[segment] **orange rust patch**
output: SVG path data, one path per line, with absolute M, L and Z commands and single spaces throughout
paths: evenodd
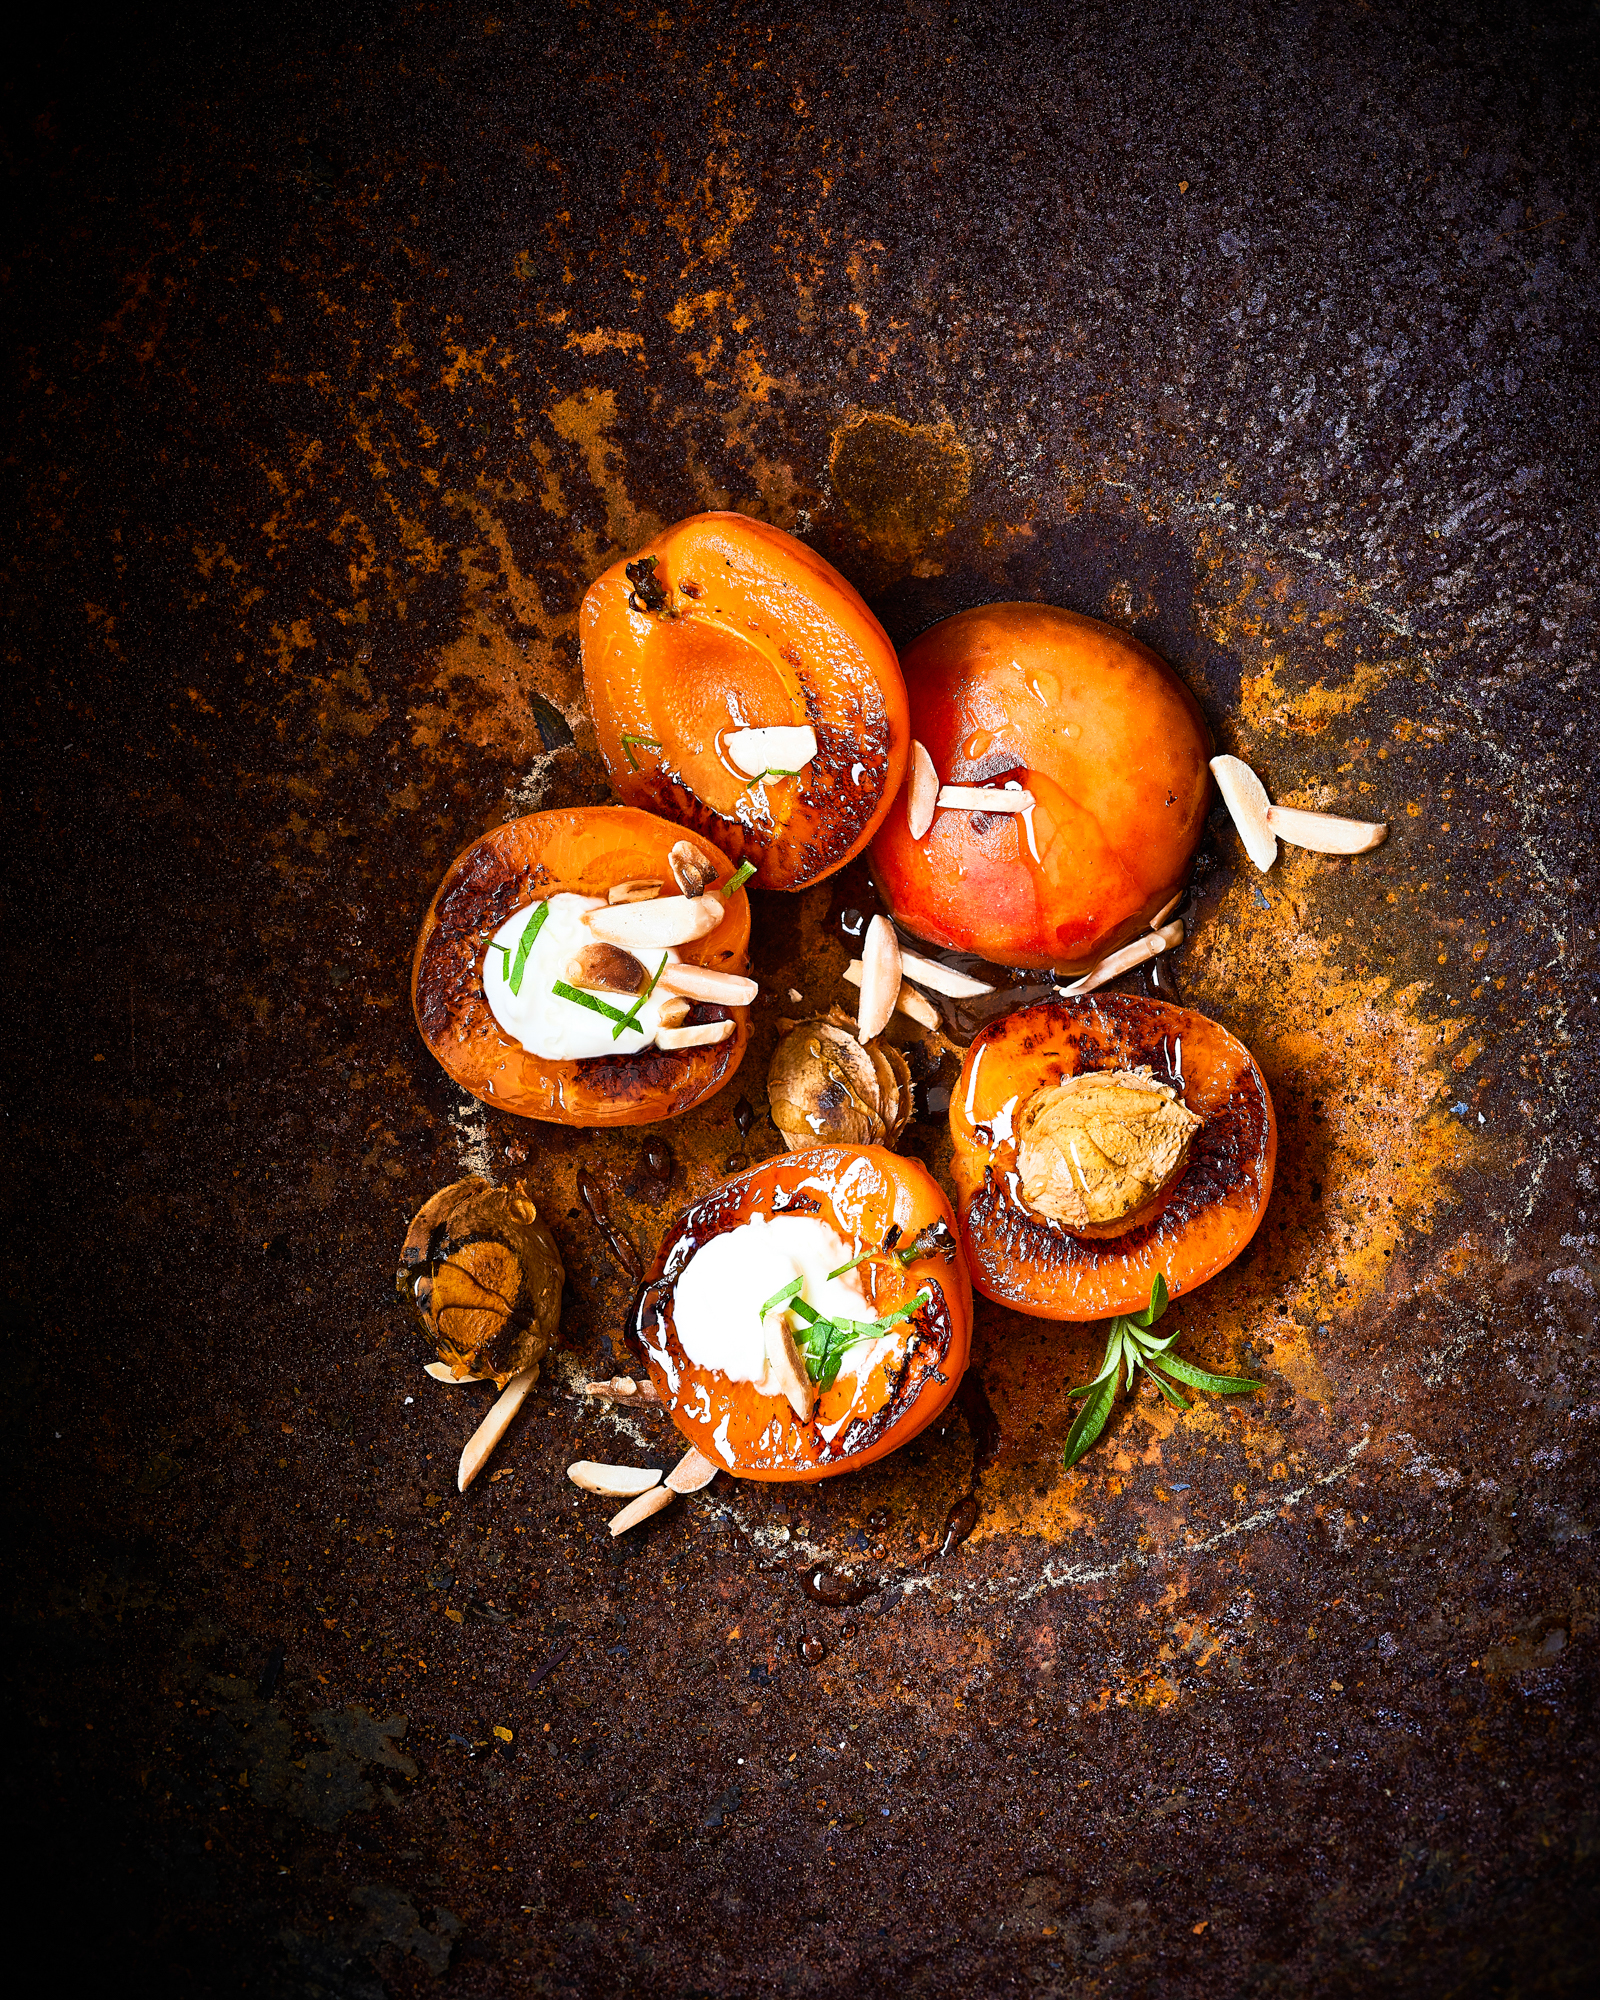
M 837 499 L 852 523 L 883 559 L 902 562 L 920 554 L 930 541 L 947 531 L 965 510 L 970 493 L 972 457 L 951 424 L 912 425 L 884 412 L 861 412 L 847 419 L 834 434 L 829 459 L 829 476 Z

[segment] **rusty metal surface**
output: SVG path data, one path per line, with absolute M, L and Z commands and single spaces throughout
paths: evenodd
M 1593 31 L 1588 11 L 1268 7 L 959 11 L 916 1 L 903 12 L 435 8 L 37 45 L 8 84 L 7 663 L 16 689 L 7 787 L 10 1771 L 33 1856 L 26 1898 L 66 1962 L 189 1993 L 844 1993 L 1579 1992 L 1593 1972 L 1595 1185 Z M 1100 1335 L 980 1309 L 969 1395 L 946 1423 L 866 1474 L 806 1490 L 713 1485 L 619 1546 L 560 1470 L 573 1457 L 674 1456 L 662 1418 L 589 1408 L 571 1385 L 610 1366 L 628 1286 L 575 1185 L 580 1165 L 647 1257 L 666 1213 L 778 1140 L 756 1107 L 780 1012 L 846 998 L 837 917 L 860 884 L 756 901 L 757 1032 L 736 1085 L 671 1129 L 668 1191 L 640 1163 L 644 1134 L 576 1134 L 491 1116 L 453 1090 L 414 1034 L 404 980 L 417 921 L 450 854 L 510 813 L 605 796 L 576 673 L 575 610 L 589 578 L 666 521 L 731 505 L 800 531 L 867 592 L 897 640 L 975 600 L 1036 597 L 1122 622 L 1169 658 L 1278 798 L 1391 818 L 1390 844 L 1352 863 L 1291 850 L 1262 878 L 1214 817 L 1177 979 L 1262 1062 L 1280 1117 L 1279 1181 L 1254 1251 L 1183 1307 L 1187 1352 L 1266 1375 L 1256 1403 L 1175 1416 L 1141 1397 L 1071 1475 L 1060 1468 L 1068 1402 Z M 438 1388 L 389 1286 L 406 1217 L 468 1167 L 536 1190 L 570 1272 L 562 1341 L 488 1476 L 462 1499 L 452 1471 L 485 1392 Z M 806 1594 L 817 1566 L 870 1586 L 850 1605 Z M 944 1139 L 924 1121 L 906 1144 L 940 1170 Z

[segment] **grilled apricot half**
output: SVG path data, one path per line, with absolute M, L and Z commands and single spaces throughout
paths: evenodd
M 1271 1189 L 1276 1155 L 1275 1113 L 1262 1074 L 1247 1049 L 1218 1024 L 1189 1010 L 1136 995 L 1102 994 L 1039 1003 L 995 1021 L 970 1046 L 949 1110 L 962 1233 L 973 1283 L 987 1296 L 1026 1314 L 1061 1320 L 1090 1320 L 1143 1308 L 1159 1273 L 1174 1296 L 1204 1283 L 1241 1253 L 1261 1221 Z M 1132 1197 L 1128 1212 L 1111 1220 L 1060 1219 L 1081 1165 L 1099 1164 L 1112 1208 Z M 1076 1094 L 1086 1100 L 1071 1131 L 1054 1121 Z M 1181 1161 L 1173 1171 L 1172 1149 L 1181 1145 Z M 1023 1198 L 1027 1184 L 1041 1204 Z M 1139 1129 L 1145 1112 L 1154 1131 Z
M 923 839 L 913 839 L 904 797 L 887 817 L 872 847 L 872 869 L 899 922 L 922 938 L 1008 965 L 1079 973 L 1140 932 L 1186 882 L 1210 798 L 1210 734 L 1193 696 L 1155 652 L 1114 627 L 1047 605 L 1005 602 L 961 612 L 922 633 L 903 655 L 913 737 L 929 751 L 940 784 L 983 788 L 1019 783 L 1036 802 L 1025 815 L 940 807 Z
M 521 908 L 564 892 L 603 899 L 620 882 L 660 881 L 667 896 L 676 892 L 669 854 L 683 831 L 664 820 L 626 807 L 596 807 L 531 814 L 496 827 L 455 856 L 426 912 L 412 963 L 412 1002 L 419 1030 L 433 1055 L 464 1090 L 501 1109 L 544 1121 L 586 1126 L 645 1124 L 678 1115 L 718 1091 L 737 1071 L 748 1037 L 748 1009 L 697 1002 L 686 1018 L 689 1025 L 733 1019 L 732 1035 L 716 1044 L 574 1060 L 541 1060 L 501 1028 L 485 998 L 484 967 L 494 933 Z M 726 898 L 725 915 L 706 936 L 677 948 L 683 962 L 740 974 L 745 968 L 750 929 L 749 902 L 741 887 Z M 717 856 L 716 882 L 724 884 L 733 871 Z
M 631 1310 L 629 1332 L 644 1348 L 652 1380 L 682 1435 L 714 1463 L 745 1479 L 812 1481 L 866 1466 L 915 1437 L 948 1406 L 968 1363 L 971 1334 L 971 1289 L 947 1198 L 921 1164 L 878 1147 L 818 1147 L 781 1155 L 730 1179 L 675 1219 Z M 673 1314 L 675 1284 L 699 1248 L 758 1216 L 812 1216 L 830 1226 L 851 1249 L 872 1253 L 856 1269 L 874 1315 L 893 1314 L 925 1293 L 926 1301 L 901 1323 L 909 1333 L 897 1354 L 877 1363 L 864 1383 L 842 1373 L 819 1397 L 810 1420 L 800 1421 L 785 1396 L 759 1394 L 754 1385 L 692 1362 L 678 1337 Z
M 736 861 L 751 862 L 762 887 L 799 890 L 839 869 L 868 843 L 901 787 L 909 744 L 905 688 L 893 645 L 861 597 L 825 560 L 781 530 L 735 513 L 710 513 L 683 520 L 598 577 L 585 596 L 580 619 L 583 671 L 602 755 L 620 798 L 691 827 Z

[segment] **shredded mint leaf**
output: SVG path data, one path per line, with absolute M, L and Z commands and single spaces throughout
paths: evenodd
M 878 1252 L 869 1249 L 850 1261 L 827 1274 L 830 1281 L 858 1268 L 861 1264 L 871 1260 Z
M 787 1305 L 796 1298 L 803 1285 L 803 1277 L 798 1276 L 765 1302 L 760 1310 L 759 1317 L 762 1322 L 773 1310 Z
M 725 899 L 729 897 L 757 872 L 756 867 L 745 860 L 727 882 L 721 885 L 719 892 Z
M 592 995 L 574 988 L 564 981 L 555 981 L 551 989 L 554 996 L 585 1007 L 617 1023 L 624 1023 L 627 1017 L 623 1012 Z
M 515 958 L 511 964 L 508 981 L 511 992 L 515 995 L 519 994 L 525 967 L 533 945 L 548 915 L 549 905 L 547 899 L 537 905 L 521 935 Z
M 625 1028 L 637 1028 L 640 1011 L 653 992 L 668 959 L 665 950 L 655 971 L 624 1017 L 613 1029 L 613 1040 L 618 1039 Z

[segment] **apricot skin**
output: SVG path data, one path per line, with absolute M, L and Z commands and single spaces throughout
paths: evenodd
M 583 671 L 601 753 L 620 799 L 679 822 L 713 843 L 735 862 L 750 862 L 763 888 L 800 889 L 838 870 L 866 846 L 898 794 L 910 745 L 905 689 L 893 646 L 874 615 L 846 579 L 803 543 L 774 527 L 734 513 L 708 513 L 679 522 L 595 579 L 579 616 Z M 724 754 L 720 741 L 733 729 L 810 725 L 817 735 L 818 755 L 799 776 L 772 779 L 758 791 Z M 660 609 L 647 609 L 627 571 L 653 560 L 651 587 L 665 598 Z
M 904 792 L 873 842 L 874 876 L 903 926 L 938 946 L 977 953 L 999 964 L 1077 974 L 1141 932 L 1186 882 L 1211 798 L 1211 735 L 1192 695 L 1159 656 L 1115 627 L 1047 605 L 1010 603 L 963 611 L 924 632 L 903 655 L 913 737 L 927 747 L 942 784 L 989 785 L 1016 779 L 1036 796 L 1030 826 L 1023 817 L 940 809 L 922 842 L 910 838 Z

